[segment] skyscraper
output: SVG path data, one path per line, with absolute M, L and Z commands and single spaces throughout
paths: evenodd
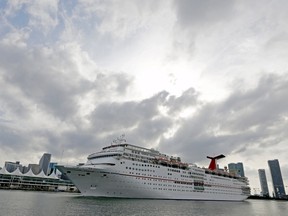
M 228 168 L 230 173 L 238 174 L 239 176 L 244 177 L 245 177 L 243 163 L 239 162 L 237 163 L 232 163 L 228 164 Z
M 50 162 L 48 169 L 48 173 L 50 176 L 51 173 L 55 173 L 55 175 L 57 170 L 56 167 L 57 163 L 55 162 Z
M 260 180 L 261 190 L 261 194 L 265 197 L 269 197 L 269 191 L 267 181 L 266 174 L 264 169 L 258 169 L 259 178 Z
M 286 195 L 284 186 L 281 172 L 279 162 L 276 158 L 275 160 L 268 160 L 268 164 L 270 169 L 272 180 L 273 187 L 274 191 L 274 196 L 277 198 L 281 198 Z
M 42 171 L 47 175 L 48 175 L 48 171 L 49 165 L 51 158 L 51 154 L 47 153 L 44 153 L 39 162 L 40 170 L 44 170 Z

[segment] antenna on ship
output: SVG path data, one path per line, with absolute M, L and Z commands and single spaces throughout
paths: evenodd
M 125 134 L 123 134 L 119 137 L 118 137 L 111 142 L 111 145 L 113 145 L 116 144 L 114 145 L 126 143 Z
M 63 153 L 64 155 L 64 150 L 63 148 L 60 159 L 60 165 L 62 163 Z

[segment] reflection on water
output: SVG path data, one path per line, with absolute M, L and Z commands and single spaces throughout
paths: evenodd
M 124 216 L 128 215 L 139 216 L 150 216 L 154 215 L 161 216 L 182 216 L 186 215 L 201 216 L 214 215 L 247 216 L 251 215 L 255 216 L 276 215 L 287 215 L 288 209 L 288 201 L 250 200 L 242 202 L 230 202 L 208 201 L 188 201 L 166 200 L 121 199 L 103 198 L 92 198 L 82 197 L 77 194 L 42 192 L 18 191 L 12 191 L 0 190 L 0 216 L 43 216 L 49 215 L 70 216 L 75 215 L 79 216 L 110 215 Z

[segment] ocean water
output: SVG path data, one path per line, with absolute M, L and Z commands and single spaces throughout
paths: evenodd
M 188 215 L 199 216 L 219 215 L 232 216 L 270 216 L 274 215 L 281 216 L 288 216 L 288 201 L 251 200 L 247 200 L 243 202 L 229 202 L 207 201 L 188 201 L 166 200 L 127 199 L 97 198 L 90 198 L 79 196 L 79 194 L 43 192 L 19 191 L 0 190 L 0 216 L 75 216 L 124 216 L 184 216 Z

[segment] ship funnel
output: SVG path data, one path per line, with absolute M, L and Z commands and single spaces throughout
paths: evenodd
M 213 157 L 207 156 L 207 158 L 211 159 L 211 161 L 209 167 L 210 170 L 215 170 L 217 168 L 216 163 L 217 165 L 216 160 L 221 159 L 225 157 L 222 153 L 221 155 L 220 155 Z

